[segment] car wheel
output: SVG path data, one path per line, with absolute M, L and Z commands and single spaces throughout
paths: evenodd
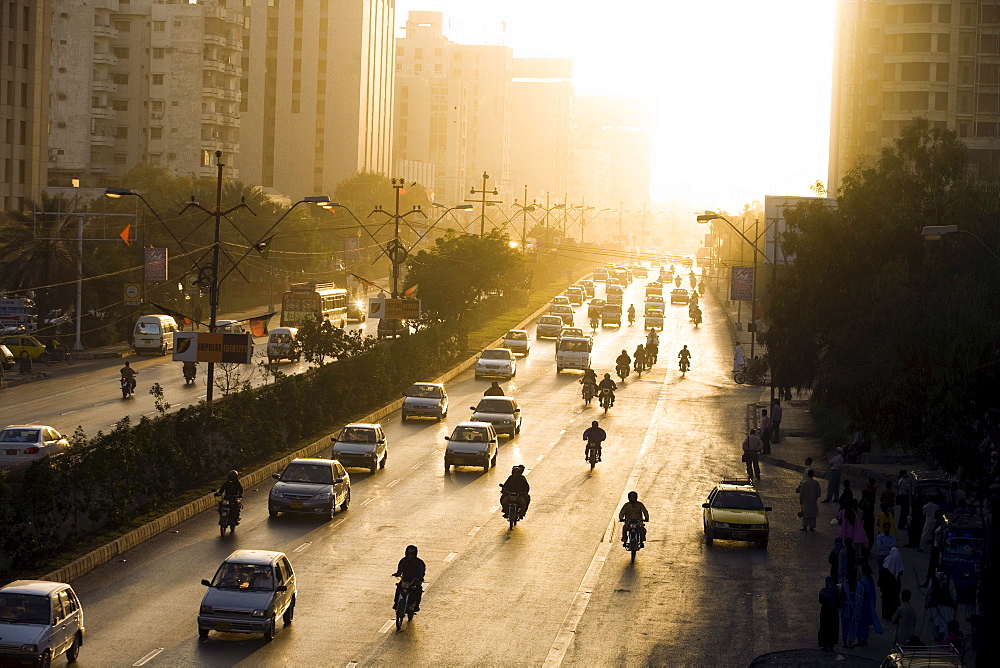
M 407 421 L 408 417 L 406 413 L 401 412 L 401 422 L 405 423 Z
M 375 474 L 378 470 L 379 466 L 377 458 L 374 463 L 370 466 L 368 467 L 370 474 Z
M 208 638 L 209 634 L 209 629 L 205 628 L 199 628 L 198 630 L 198 634 L 200 638 L 205 639 L 203 638 Z
M 278 516 L 279 512 L 272 507 L 270 505 L 268 508 L 268 514 L 270 518 L 274 518 Z
M 705 540 L 707 545 L 710 546 L 713 544 L 713 537 L 712 532 L 710 528 L 706 527 L 704 531 L 705 531 Z
M 39 665 L 44 668 L 48 668 L 51 666 L 52 656 L 51 650 L 47 650 L 42 656 L 40 660 Z
M 351 491 L 349 487 L 346 497 L 344 501 L 340 506 L 340 511 L 345 511 L 348 509 L 351 499 Z
M 562 372 L 562 367 L 557 366 L 557 374 Z
M 451 461 L 449 459 L 445 458 L 444 463 L 444 467 L 446 471 L 450 471 L 453 465 Z
M 483 466 L 483 471 L 484 473 L 488 473 L 490 469 L 490 463 L 488 459 L 485 464 Z
M 380 465 L 380 468 L 384 469 L 386 465 L 388 456 L 386 451 L 384 455 Z
M 489 464 L 493 467 L 495 467 L 497 462 L 497 453 L 494 453 L 494 454 Z
M 761 540 L 759 542 L 759 547 L 762 549 L 766 550 L 768 547 L 768 537 L 766 536 Z
M 294 596 L 289 606 L 283 614 L 283 622 L 285 626 L 290 625 L 293 620 L 295 604 L 295 599 Z
M 67 663 L 72 663 L 77 661 L 80 651 L 80 633 L 75 634 L 75 635 L 72 643 L 66 652 Z
M 515 427 L 513 434 L 514 435 L 520 434 L 521 430 L 521 425 L 519 424 L 518 423 Z
M 273 614 L 268 625 L 268 626 L 264 632 L 264 641 L 269 642 L 273 640 L 275 636 L 276 626 L 276 620 Z

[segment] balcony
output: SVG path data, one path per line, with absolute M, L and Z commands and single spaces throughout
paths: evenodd
M 116 66 L 118 63 L 118 59 L 110 53 L 105 52 L 103 53 L 94 53 L 92 59 L 92 64 L 102 64 L 112 66 Z
M 203 112 L 201 116 L 202 122 L 204 124 L 212 124 L 219 125 L 223 124 L 223 118 L 222 114 L 213 112 Z
M 113 93 L 117 91 L 117 85 L 109 79 L 98 79 L 92 81 L 92 90 L 95 92 L 102 92 Z
M 103 119 L 114 120 L 116 117 L 116 112 L 111 107 L 106 106 L 102 107 L 91 107 L 91 119 Z
M 119 34 L 117 30 L 110 25 L 95 25 L 93 29 L 95 38 L 107 38 L 113 40 L 118 38 Z
M 115 144 L 115 136 L 104 134 L 91 134 L 91 138 L 90 142 L 92 146 L 100 146 L 113 147 Z
M 223 73 L 226 71 L 226 64 L 217 60 L 211 59 L 205 59 L 203 62 L 203 69 L 206 71 L 211 71 Z

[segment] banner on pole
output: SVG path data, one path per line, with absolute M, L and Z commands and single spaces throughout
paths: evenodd
M 231 363 L 247 364 L 251 363 L 253 352 L 253 339 L 251 333 L 235 334 L 199 332 L 175 332 L 173 361 L 179 361 Z
M 168 248 L 145 248 L 145 281 L 163 282 L 167 280 L 168 256 Z
M 754 267 L 750 267 L 732 266 L 731 271 L 730 300 L 737 301 L 752 301 L 754 292 Z

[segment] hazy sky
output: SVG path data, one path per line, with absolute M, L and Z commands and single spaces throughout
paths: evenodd
M 658 124 L 654 142 L 652 195 L 656 198 L 688 197 L 697 208 L 723 207 L 735 211 L 743 203 L 770 194 L 809 195 L 808 186 L 817 179 L 826 181 L 828 146 L 834 0 L 545 0 L 504 0 L 492 3 L 463 0 L 397 0 L 397 25 L 403 25 L 410 9 L 444 12 L 447 36 L 460 43 L 504 43 L 513 48 L 515 57 L 569 57 L 575 60 L 575 84 L 579 93 L 647 96 L 656 103 Z

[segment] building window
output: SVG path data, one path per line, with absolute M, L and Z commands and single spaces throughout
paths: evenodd
M 423 49 L 419 47 L 418 47 L 414 49 L 414 58 L 418 60 L 422 59 L 423 57 Z
M 112 81 L 117 85 L 127 85 L 129 81 L 129 73 L 112 73 L 111 76 Z
M 958 94 L 958 113 L 967 114 L 972 114 L 972 97 L 971 93 L 964 92 Z
M 924 111 L 928 110 L 929 96 L 927 91 L 905 91 L 900 93 L 900 111 Z
M 977 113 L 997 113 L 998 109 L 998 99 L 996 94 L 992 93 L 980 93 L 977 97 Z
M 165 105 L 163 100 L 152 100 L 150 108 L 152 112 L 163 113 Z
M 125 47 L 113 47 L 112 52 L 115 57 L 122 60 L 129 58 L 129 49 Z
M 164 75 L 161 73 L 156 73 L 151 75 L 153 85 L 163 85 L 164 79 Z
M 113 27 L 120 33 L 126 33 L 130 32 L 130 27 L 131 21 L 123 20 L 114 20 L 113 23 Z
M 903 14 L 902 23 L 929 23 L 933 20 L 931 16 L 933 7 L 931 4 L 921 4 L 919 5 L 907 5 L 903 6 Z
M 165 31 L 165 21 L 153 21 L 153 32 L 161 33 Z
M 202 166 L 207 167 L 212 166 L 212 152 L 207 150 L 202 151 Z
M 115 164 L 126 164 L 127 158 L 127 153 L 114 153 L 113 160 Z
M 165 52 L 165 48 L 161 47 L 154 47 L 152 50 L 152 57 L 155 59 L 160 59 L 164 58 Z
M 911 53 L 920 52 L 927 53 L 931 51 L 931 33 L 912 33 L 902 35 L 902 52 L 907 53 Z M 905 7 L 921 7 L 918 5 L 908 5 Z
M 944 23 L 946 24 L 951 22 L 951 6 L 946 4 L 938 4 L 938 23 Z
M 930 81 L 930 63 L 920 62 L 915 63 L 902 63 L 901 70 L 902 74 L 901 81 Z
M 117 99 L 112 101 L 112 110 L 119 112 L 123 112 L 128 111 L 128 107 L 129 105 L 128 100 L 123 100 Z
M 154 140 L 158 140 L 162 139 L 162 127 L 150 127 L 150 139 Z
M 936 81 L 941 82 L 949 82 L 949 65 L 945 63 L 938 63 L 936 66 Z
M 396 56 L 399 57 L 403 57 L 405 52 L 405 48 L 401 46 L 396 47 Z
M 948 53 L 950 50 L 950 35 L 946 34 L 937 34 L 937 52 L 942 53 Z
M 884 82 L 891 82 L 895 81 L 896 63 L 887 63 L 883 65 L 883 72 L 882 77 Z
M 948 93 L 939 92 L 935 94 L 935 111 L 948 111 Z
M 128 126 L 117 126 L 115 130 L 115 137 L 119 139 L 128 139 Z

